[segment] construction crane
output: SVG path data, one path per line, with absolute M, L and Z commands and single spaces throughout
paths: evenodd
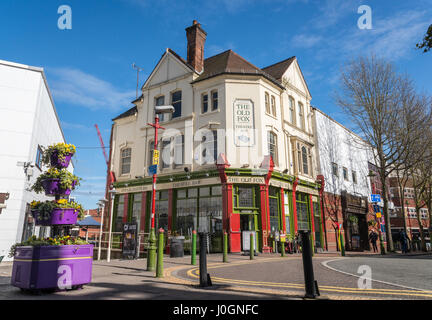
M 95 125 L 100 142 L 104 157 L 107 165 L 107 169 L 109 172 L 109 179 L 108 183 L 110 184 L 114 182 L 115 182 L 115 180 L 114 173 L 111 171 L 109 171 L 109 159 L 106 153 L 104 143 L 99 129 L 97 124 L 95 124 Z

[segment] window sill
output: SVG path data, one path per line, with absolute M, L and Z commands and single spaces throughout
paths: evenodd
M 218 109 L 210 111 L 208 111 L 204 113 L 201 112 L 199 115 L 202 116 L 210 115 L 220 113 L 220 109 L 218 107 Z
M 266 115 L 276 120 L 278 120 L 276 116 L 272 114 L 265 112 Z

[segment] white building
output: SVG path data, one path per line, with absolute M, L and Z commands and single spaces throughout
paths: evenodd
M 312 202 L 318 203 L 317 194 L 315 152 L 310 104 L 311 96 L 295 56 L 263 68 L 257 67 L 231 50 L 204 59 L 204 46 L 207 34 L 195 20 L 193 25 L 186 29 L 188 48 L 186 61 L 171 49 L 166 50 L 142 88 L 142 96 L 132 103 L 136 105 L 114 119 L 111 147 L 110 171 L 115 172 L 117 196 L 113 229 L 121 231 L 121 223 L 133 219 L 139 222 L 141 231 L 149 232 L 149 199 L 151 195 L 151 177 L 146 169 L 152 164 L 154 133 L 154 128 L 147 123 L 154 123 L 154 106 L 172 104 L 175 108 L 174 115 L 164 115 L 161 124 L 167 130 L 159 132 L 160 164 L 158 168 L 157 222 L 155 227 L 164 227 L 169 232 L 185 233 L 193 229 L 219 233 L 215 237 L 221 240 L 222 228 L 229 233 L 230 251 L 240 252 L 242 231 L 257 231 L 259 238 L 260 250 L 269 251 L 269 236 L 276 231 L 294 234 L 299 227 L 314 229 L 314 219 L 310 218 Z M 265 166 L 270 154 L 274 162 L 273 172 L 267 176 L 255 169 Z M 297 215 L 296 204 L 296 195 L 301 209 Z M 216 164 L 218 157 L 223 163 Z
M 29 211 L 29 204 L 34 200 L 44 201 L 49 199 L 43 195 L 27 191 L 42 172 L 40 146 L 46 146 L 65 141 L 59 120 L 43 69 L 0 60 L 0 193 L 9 194 L 9 198 L 5 203 L 7 207 L 1 210 L 0 219 L 0 256 L 5 255 L 6 260 L 10 247 L 15 243 L 27 239 L 30 235 L 49 236 L 49 228 L 35 227 Z
M 313 108 L 314 128 L 317 153 L 318 174 L 323 177 L 325 183 L 323 200 L 325 204 L 326 228 L 327 242 L 330 249 L 336 248 L 335 229 L 336 225 L 342 223 L 345 233 L 347 249 L 368 249 L 368 224 L 368 197 L 371 193 L 370 180 L 368 176 L 369 170 L 369 163 L 372 158 L 371 148 L 366 142 L 353 132 L 345 127 L 317 108 Z

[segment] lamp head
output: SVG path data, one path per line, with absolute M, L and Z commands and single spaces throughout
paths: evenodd
M 164 106 L 155 106 L 155 113 L 157 114 L 172 113 L 176 110 L 175 109 L 172 105 L 168 105 Z

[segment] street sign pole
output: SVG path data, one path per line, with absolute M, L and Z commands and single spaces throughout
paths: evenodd
M 156 246 L 155 223 L 155 207 L 156 187 L 157 173 L 154 173 L 153 176 L 152 186 L 151 217 L 151 228 L 149 238 L 149 244 L 147 260 L 147 271 L 155 271 Z M 155 128 L 154 142 L 153 165 L 155 165 L 155 155 L 157 155 L 157 159 L 159 159 L 158 155 L 159 155 L 157 148 L 158 148 L 158 128 L 165 129 L 159 125 L 159 117 L 156 112 L 155 119 L 155 124 L 148 124 Z

